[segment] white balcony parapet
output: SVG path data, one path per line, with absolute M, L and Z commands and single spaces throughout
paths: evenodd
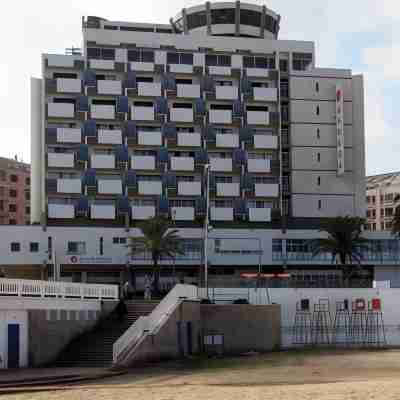
M 130 62 L 130 67 L 131 71 L 154 72 L 154 63 L 148 62 Z
M 222 99 L 230 100 L 234 100 L 238 99 L 238 87 L 236 86 L 216 86 L 215 91 L 216 89 L 216 99 L 219 100 L 224 100 Z
M 161 96 L 161 83 L 145 82 L 139 82 L 138 85 L 138 95 L 141 96 L 145 96 L 152 97 Z
M 279 185 L 277 184 L 257 184 L 256 182 L 255 187 L 255 196 L 258 197 L 278 197 L 279 193 Z
M 233 208 L 231 207 L 211 207 L 210 210 L 210 214 L 211 220 L 218 221 L 233 221 L 234 218 L 233 213 Z
M 169 67 L 171 73 L 185 73 L 192 74 L 193 72 L 193 65 L 183 64 L 170 64 Z
M 239 183 L 218 183 L 216 184 L 217 190 L 217 196 L 234 197 L 238 197 L 240 193 L 240 188 Z
M 115 68 L 115 61 L 113 60 L 103 60 L 94 59 L 90 60 L 90 68 L 94 69 L 109 70 L 114 70 Z
M 194 158 L 190 157 L 171 157 L 171 170 L 176 171 L 193 171 L 194 169 Z
M 190 109 L 172 108 L 170 110 L 170 115 L 171 121 L 178 122 L 193 122 L 194 118 L 193 108 Z
M 75 114 L 75 106 L 74 104 L 66 103 L 48 103 L 48 115 L 49 117 L 62 118 L 74 118 Z
M 122 131 L 120 130 L 115 130 L 99 129 L 98 132 L 98 143 L 103 144 L 122 144 Z
M 222 172 L 231 172 L 233 169 L 233 160 L 229 158 L 210 158 L 211 171 Z
M 238 148 L 239 146 L 239 135 L 237 134 L 216 134 L 216 147 L 231 148 Z
M 162 145 L 162 136 L 161 132 L 153 131 L 138 131 L 138 143 L 139 145 L 160 146 Z
M 267 135 L 257 134 L 255 135 L 254 136 L 254 148 L 258 149 L 277 149 L 278 147 L 278 136 L 274 135 Z
M 75 164 L 75 154 L 73 153 L 48 153 L 48 167 L 73 168 Z
M 277 101 L 277 88 L 270 88 L 254 87 L 253 90 L 254 96 L 254 100 L 258 101 L 275 102 Z
M 252 222 L 270 222 L 271 220 L 271 209 L 269 208 L 249 208 L 249 220 Z
M 47 55 L 47 62 L 49 67 L 73 68 L 74 66 L 74 61 L 76 60 L 75 58 L 70 56 L 71 55 L 57 54 L 51 54 Z
M 251 125 L 269 125 L 269 112 L 263 111 L 247 111 L 247 123 Z
M 81 129 L 79 128 L 57 128 L 57 142 L 62 143 L 80 143 L 81 141 Z
M 270 159 L 248 159 L 248 163 L 247 166 L 248 172 L 263 173 L 269 173 L 271 170 L 271 163 Z
M 172 207 L 171 210 L 171 215 L 173 220 L 182 221 L 193 221 L 195 218 L 195 212 L 194 207 Z
M 82 189 L 82 184 L 81 179 L 77 178 L 63 178 L 61 179 L 57 179 L 57 192 L 60 193 L 69 193 L 74 194 L 81 193 Z
M 215 110 L 211 109 L 209 112 L 209 117 L 210 123 L 227 124 L 231 124 L 232 122 L 232 111 L 230 110 Z
M 81 93 L 82 89 L 82 84 L 80 79 L 63 78 L 59 78 L 56 80 L 57 88 L 57 92 L 60 93 Z
M 73 219 L 75 216 L 75 208 L 73 204 L 48 204 L 48 218 L 61 219 Z
M 117 179 L 113 180 L 109 179 L 98 179 L 98 193 L 103 194 L 122 194 L 122 184 L 121 180 Z
M 247 68 L 246 71 L 246 75 L 250 77 L 268 77 L 269 75 L 269 71 L 268 69 L 256 68 Z
M 91 219 L 115 219 L 116 214 L 115 211 L 115 206 L 111 204 L 91 204 L 90 209 L 90 213 Z
M 72 299 L 70 298 L 82 299 L 89 298 L 93 300 L 109 299 L 118 300 L 119 292 L 118 285 L 111 285 L 89 284 L 49 281 L 14 279 L 13 279 L 2 278 L 0 281 L 0 295 L 22 297 L 26 298 L 32 297 L 36 299 L 39 298 L 47 298 L 50 303 L 54 302 L 54 298 L 60 299 L 65 298 Z
M 201 195 L 202 190 L 200 181 L 187 182 L 181 181 L 183 182 L 178 182 L 178 195 L 189 196 L 196 196 Z
M 91 167 L 97 169 L 111 169 L 115 168 L 115 155 L 111 154 L 92 154 L 91 157 Z
M 200 85 L 196 84 L 177 84 L 177 97 L 188 98 L 200 98 Z
M 131 158 L 131 168 L 135 170 L 155 170 L 156 166 L 155 156 L 145 156 L 133 155 Z
M 201 137 L 200 133 L 194 132 L 195 133 L 178 132 L 177 137 L 177 142 L 178 146 L 195 147 L 200 147 L 201 145 Z
M 156 214 L 156 210 L 155 206 L 133 206 L 131 207 L 132 211 L 132 219 L 137 220 L 147 220 L 145 219 L 153 218 Z
M 122 82 L 118 80 L 100 80 L 98 81 L 97 82 L 97 90 L 99 94 L 112 95 L 118 95 L 122 94 Z
M 138 184 L 138 190 L 139 194 L 148 195 L 158 195 L 162 194 L 162 182 L 160 181 L 139 181 Z
M 221 66 L 209 66 L 209 74 L 211 75 L 230 76 L 231 74 L 231 67 Z
M 90 109 L 91 111 L 91 117 L 95 119 L 115 119 L 115 106 L 111 105 L 106 105 L 92 104 Z
M 155 119 L 154 106 L 150 107 L 132 106 L 131 111 L 132 120 L 133 120 L 154 121 Z

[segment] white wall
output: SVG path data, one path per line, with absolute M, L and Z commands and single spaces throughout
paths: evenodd
M 353 177 L 351 173 L 347 173 L 342 176 L 337 176 L 336 172 L 312 171 L 293 171 L 292 176 L 292 185 L 291 189 L 293 194 L 299 193 L 316 194 L 347 194 L 345 195 L 353 194 L 354 190 L 353 181 Z M 320 184 L 318 187 L 318 178 L 320 178 Z
M 292 170 L 299 170 L 332 171 L 337 171 L 337 152 L 336 148 L 324 148 L 320 147 L 300 148 L 299 147 L 292 150 Z M 345 170 L 350 172 L 353 168 L 353 151 L 350 149 L 345 149 Z M 320 155 L 320 161 L 318 161 L 318 152 Z
M 292 195 L 292 212 L 294 217 L 299 217 L 320 218 L 352 215 L 354 211 L 354 196 L 312 195 Z M 319 200 L 321 200 L 322 209 L 319 209 Z
M 337 144 L 336 131 L 336 125 L 316 124 L 292 124 L 290 130 L 290 140 L 291 146 L 296 147 L 308 146 L 323 147 L 329 146 L 336 148 Z M 351 147 L 353 142 L 353 128 L 350 126 L 345 126 L 344 131 L 345 147 Z M 319 129 L 319 139 L 317 136 L 317 129 Z

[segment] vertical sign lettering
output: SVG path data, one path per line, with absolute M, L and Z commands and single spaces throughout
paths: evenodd
M 344 128 L 343 109 L 344 105 L 343 96 L 343 90 L 341 86 L 337 85 L 336 88 L 336 126 L 337 148 L 337 175 L 339 176 L 344 174 Z

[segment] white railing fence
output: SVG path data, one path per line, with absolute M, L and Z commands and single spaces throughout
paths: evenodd
M 30 280 L 10 279 L 0 278 L 0 296 L 16 296 L 20 297 L 61 298 L 97 299 L 98 300 L 104 299 L 119 300 L 119 289 L 117 285 L 86 284 L 82 283 L 56 282 L 50 281 Z
M 130 327 L 113 345 L 113 361 L 115 365 L 119 364 L 124 361 L 129 354 L 131 354 L 135 347 L 146 334 L 156 334 L 176 308 L 183 300 L 197 300 L 197 286 L 178 284 L 174 286 L 174 287 L 155 308 L 150 315 L 141 317 L 133 324 Z
M 231 303 L 236 300 L 241 299 L 247 300 L 250 304 L 255 305 L 266 305 L 271 304 L 269 289 L 267 288 L 202 288 L 198 288 L 198 296 L 200 299 L 204 299 L 208 298 L 209 300 L 213 301 L 217 304 L 227 304 Z

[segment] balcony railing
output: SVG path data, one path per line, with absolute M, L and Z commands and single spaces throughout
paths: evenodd
M 139 181 L 138 184 L 138 190 L 139 194 L 148 195 L 158 195 L 162 194 L 163 190 L 162 182 L 160 181 Z
M 247 123 L 251 125 L 269 125 L 270 121 L 269 120 L 269 113 L 265 111 L 247 111 Z
M 120 130 L 115 130 L 99 129 L 98 134 L 98 143 L 101 144 L 122 144 L 122 131 Z
M 216 94 L 216 99 L 219 100 L 234 100 L 238 99 L 238 87 L 234 86 L 216 86 L 215 90 Z
M 195 212 L 194 207 L 171 207 L 171 215 L 173 220 L 182 221 L 193 221 L 195 218 Z
M 193 171 L 194 169 L 194 158 L 190 157 L 171 157 L 171 170 L 176 171 Z
M 121 95 L 122 93 L 122 82 L 117 80 L 100 80 L 98 81 L 97 82 L 97 90 L 98 94 L 111 95 Z
M 147 121 L 154 121 L 155 119 L 154 107 L 153 107 L 132 106 L 131 111 L 132 120 Z
M 91 219 L 115 219 L 116 214 L 115 211 L 115 206 L 111 204 L 91 204 L 90 209 L 90 213 Z
M 231 124 L 232 122 L 232 111 L 228 110 L 215 110 L 211 109 L 209 112 L 209 117 L 210 123 L 225 124 Z
M 111 120 L 115 119 L 115 106 L 111 105 L 106 105 L 92 104 L 91 107 L 91 118 L 96 119 L 111 119 Z
M 216 147 L 229 148 L 238 148 L 239 146 L 239 135 L 237 134 L 216 134 Z
M 178 146 L 195 147 L 200 147 L 201 145 L 201 137 L 200 133 L 192 133 L 178 132 L 177 137 L 177 142 Z
M 277 184 L 272 183 L 264 184 L 257 184 L 256 182 L 255 187 L 255 196 L 258 197 L 278 197 L 279 193 L 279 185 Z
M 154 97 L 161 96 L 161 83 L 145 82 L 139 82 L 138 85 L 138 95 L 141 96 Z
M 210 210 L 210 214 L 211 220 L 216 221 L 233 221 L 234 219 L 233 212 L 233 208 L 231 207 L 211 207 Z
M 155 156 L 132 156 L 131 159 L 131 165 L 132 169 L 137 170 L 155 170 L 156 166 L 156 163 Z
M 170 111 L 170 117 L 171 121 L 176 122 L 193 122 L 194 118 L 193 108 L 171 108 Z
M 274 135 L 267 135 L 257 134 L 255 135 L 254 136 L 254 148 L 259 149 L 277 149 L 278 147 L 278 136 Z
M 200 181 L 195 181 L 197 182 L 178 182 L 178 195 L 191 196 L 197 196 L 201 195 L 202 190 Z
M 178 84 L 177 87 L 177 97 L 184 98 L 200 98 L 200 85 L 196 84 Z
M 75 218 L 75 208 L 73 204 L 48 204 L 48 218 L 53 219 L 71 219 Z
M 270 222 L 271 220 L 271 209 L 269 208 L 249 208 L 248 213 L 249 211 L 249 221 L 254 222 Z
M 138 134 L 138 143 L 139 145 L 160 146 L 162 145 L 162 135 L 160 131 L 139 131 Z
M 132 219 L 135 220 L 145 220 L 151 218 L 153 218 L 156 214 L 156 210 L 155 206 L 133 206 L 131 207 L 132 213 Z

